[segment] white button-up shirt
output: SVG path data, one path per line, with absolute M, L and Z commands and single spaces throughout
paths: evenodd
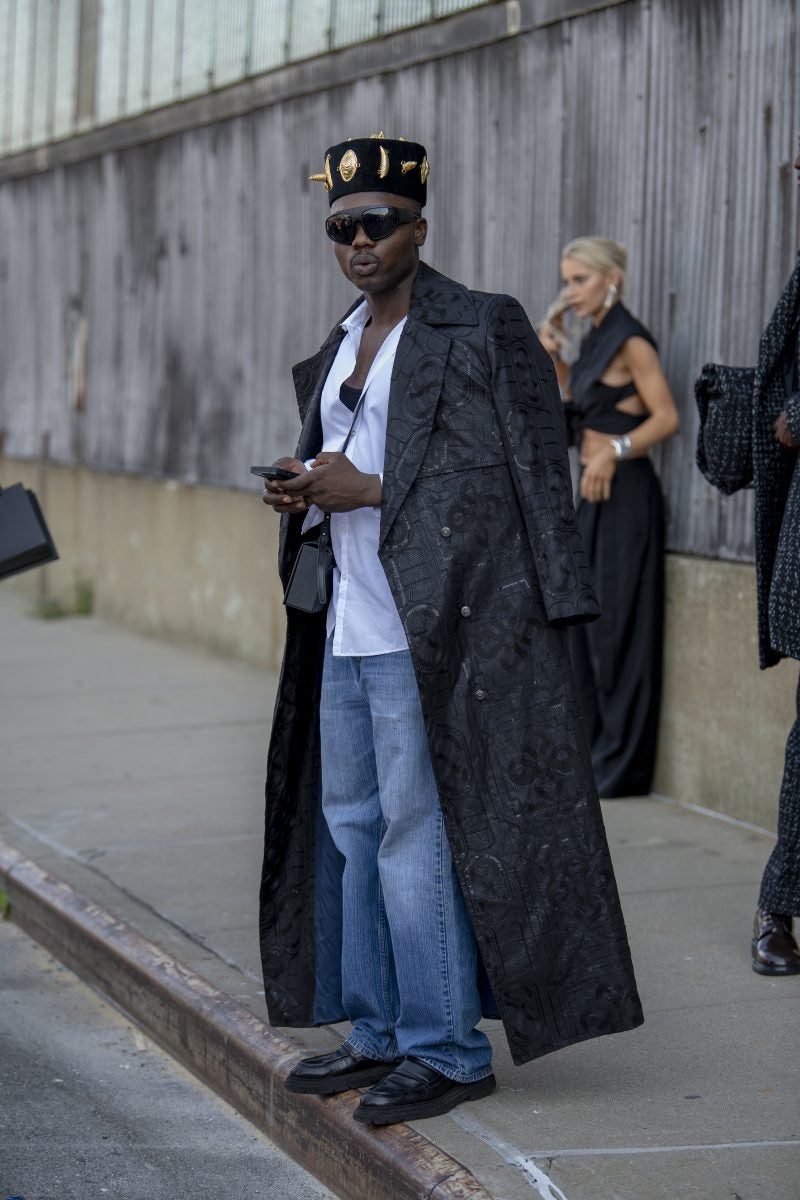
M 333 636 L 334 656 L 369 656 L 408 649 L 408 642 L 378 556 L 381 510 L 379 505 L 331 515 L 332 544 L 337 566 L 334 570 L 332 596 L 327 615 L 327 633 Z M 365 397 L 345 455 L 361 472 L 380 475 L 382 482 L 390 385 L 396 350 L 405 322 L 403 318 L 386 337 L 371 366 L 362 393 Z M 339 398 L 340 386 L 352 374 L 369 310 L 365 301 L 342 324 L 345 334 L 328 374 L 321 397 L 322 451 L 341 451 L 354 415 Z M 303 525 L 304 531 L 323 519 L 319 508 L 312 506 Z

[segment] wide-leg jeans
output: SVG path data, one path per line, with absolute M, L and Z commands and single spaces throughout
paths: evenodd
M 491 1044 L 476 1026 L 482 1014 L 477 982 L 477 948 L 452 860 L 436 788 L 415 675 L 409 651 L 362 657 L 334 657 L 329 637 L 325 655 L 320 716 L 324 815 L 334 842 L 345 859 L 343 879 L 343 1006 L 353 1027 L 347 1042 L 358 1052 L 381 1061 L 412 1055 L 456 1082 L 473 1082 L 491 1073 Z

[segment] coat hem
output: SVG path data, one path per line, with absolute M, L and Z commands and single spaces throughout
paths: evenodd
M 554 1052 L 582 1042 L 598 1038 L 631 1031 L 643 1025 L 645 1016 L 641 1016 L 627 1024 L 601 1031 L 594 1031 L 579 1034 L 549 1045 L 545 1048 L 530 1052 L 521 1052 L 517 1050 L 509 1043 L 509 1048 L 514 1066 L 520 1066 Z

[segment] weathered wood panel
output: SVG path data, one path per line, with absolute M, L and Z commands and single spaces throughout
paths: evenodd
M 226 122 L 0 186 L 0 423 L 9 455 L 36 456 L 45 434 L 56 460 L 249 488 L 249 463 L 285 452 L 297 436 L 289 364 L 314 351 L 351 296 L 322 231 L 326 195 L 305 177 L 321 167 L 323 148 L 342 137 L 383 129 L 424 139 L 432 164 L 428 260 L 472 286 L 517 294 L 535 318 L 558 288 L 558 249 L 572 236 L 596 231 L 619 238 L 631 248 L 630 305 L 655 331 L 683 419 L 682 433 L 665 449 L 660 462 L 670 508 L 670 544 L 674 549 L 740 559 L 752 555 L 749 497 L 720 498 L 694 468 L 695 417 L 690 384 L 704 361 L 753 362 L 761 328 L 792 266 L 798 242 L 798 199 L 792 176 L 800 55 L 797 7 L 782 0 L 631 1 L 477 49 L 283 102 Z M 75 409 L 74 367 L 85 322 L 88 326 L 86 411 Z

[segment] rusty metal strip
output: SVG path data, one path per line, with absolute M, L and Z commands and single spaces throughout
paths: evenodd
M 0 884 L 9 897 L 9 914 L 17 924 L 75 972 L 109 997 L 169 1052 L 259 1128 L 296 1161 L 345 1200 L 493 1200 L 470 1171 L 405 1124 L 373 1130 L 351 1119 L 356 1101 L 351 1093 L 325 1098 L 295 1095 L 284 1090 L 282 1081 L 301 1052 L 243 1006 L 138 933 L 0 840 Z

